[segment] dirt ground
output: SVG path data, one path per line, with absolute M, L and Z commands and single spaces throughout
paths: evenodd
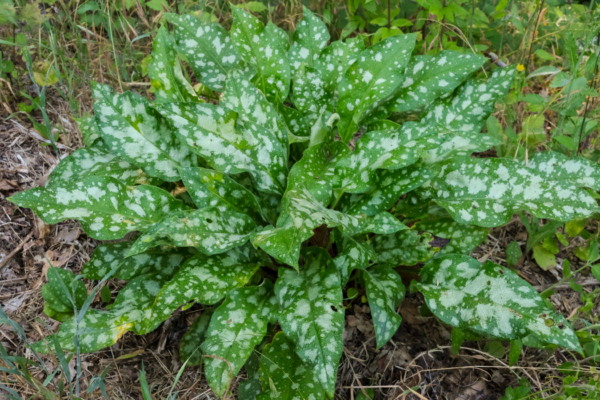
M 556 367 L 566 361 L 574 361 L 571 353 L 559 350 L 552 352 L 525 348 L 519 362 L 512 368 L 508 366 L 508 345 L 504 356 L 495 358 L 483 351 L 485 342 L 465 342 L 458 356 L 450 350 L 450 329 L 431 317 L 422 317 L 418 309 L 423 303 L 422 295 L 408 295 L 399 310 L 404 320 L 392 340 L 377 351 L 368 305 L 351 304 L 346 311 L 346 329 L 344 333 L 344 351 L 339 369 L 336 399 L 354 399 L 358 394 L 357 386 L 373 387 L 378 399 L 439 399 L 490 400 L 502 397 L 507 386 L 516 386 L 522 377 L 530 380 L 533 392 L 561 386 Z M 60 324 L 43 315 L 42 285 L 47 281 L 45 274 L 50 264 L 79 273 L 98 243 L 85 234 L 77 222 L 68 221 L 52 226 L 45 224 L 28 209 L 19 208 L 6 200 L 10 195 L 45 183 L 46 178 L 58 161 L 58 156 L 35 135 L 28 120 L 19 116 L 6 120 L 7 112 L 0 118 L 0 302 L 8 315 L 22 326 L 31 342 L 57 330 Z M 128 332 L 116 345 L 95 353 L 82 355 L 82 375 L 80 382 L 84 398 L 97 399 L 101 397 L 99 389 L 90 395 L 85 392 L 92 378 L 109 368 L 105 381 L 110 399 L 142 399 L 138 372 L 144 363 L 148 381 L 155 399 L 166 399 L 182 363 L 178 354 L 179 341 L 201 310 L 195 306 L 183 312 L 178 311 L 155 331 L 141 337 Z M 527 238 L 525 229 L 517 218 L 510 223 L 491 231 L 488 242 L 480 246 L 472 255 L 481 261 L 488 260 L 505 265 L 505 247 L 515 239 L 523 244 Z M 60 129 L 61 158 L 83 145 L 81 135 L 70 115 L 66 103 L 50 99 L 49 113 L 54 125 Z M 176 387 L 180 400 L 215 399 L 198 367 L 185 369 Z M 543 271 L 531 259 L 524 259 L 518 267 L 519 275 L 541 291 L 563 275 Z M 557 310 L 567 317 L 575 316 L 580 305 L 579 296 L 570 287 L 561 286 L 551 298 Z M 19 337 L 6 325 L 0 325 L 0 340 L 9 354 L 30 356 Z M 34 388 L 5 375 L 2 380 L 26 398 L 37 394 Z M 572 253 L 575 242 L 561 250 L 560 259 L 569 258 L 574 268 L 582 263 Z M 584 290 L 592 291 L 597 281 L 590 277 L 578 276 L 577 281 L 584 284 Z M 41 370 L 31 366 L 31 371 L 41 382 L 47 377 Z M 108 284 L 114 295 L 125 283 L 112 281 Z M 58 364 L 54 357 L 45 357 L 49 370 L 55 369 Z M 243 369 L 232 385 L 235 394 L 239 380 L 246 378 Z M 82 96 L 82 108 L 90 110 L 89 100 Z M 102 307 L 99 297 L 91 307 Z M 75 360 L 69 364 L 75 376 Z M 51 92 L 47 95 L 51 99 L 59 98 Z M 93 283 L 86 281 L 89 290 Z

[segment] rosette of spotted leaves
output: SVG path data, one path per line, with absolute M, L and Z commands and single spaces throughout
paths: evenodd
M 429 261 L 413 289 L 422 291 L 432 312 L 444 323 L 490 337 L 580 349 L 568 322 L 546 306 L 534 289 L 509 270 L 489 263 L 482 265 L 466 255 L 487 237 L 488 228 L 506 223 L 514 213 L 526 211 L 537 217 L 562 221 L 589 216 L 599 208 L 587 189 L 600 190 L 600 169 L 594 162 L 553 153 L 534 154 L 528 161 L 472 157 L 500 144 L 497 138 L 480 132 L 487 118 L 510 88 L 516 69 L 499 67 L 488 74 L 481 69 L 486 59 L 480 55 L 445 50 L 426 56 L 416 54 L 414 34 L 392 36 L 368 48 L 360 38 L 331 42 L 326 25 L 306 8 L 296 31 L 289 35 L 271 23 L 264 25 L 251 14 L 234 7 L 231 31 L 189 15 L 165 14 L 174 31 L 161 27 L 153 43 L 150 79 L 156 95 L 154 101 L 133 92 L 117 93 L 107 85 L 93 84 L 94 116 L 78 120 L 88 146 L 63 159 L 43 186 L 11 196 L 10 201 L 33 210 L 47 223 L 78 219 L 87 235 L 98 240 L 120 241 L 100 244 L 81 273 L 88 279 L 101 280 L 110 277 L 128 281 L 113 303 L 102 309 L 84 302 L 88 293 L 81 279 L 62 269 L 51 268 L 43 292 L 48 316 L 64 322 L 54 335 L 64 350 L 96 351 L 113 344 L 128 331 L 142 335 L 155 329 L 171 315 L 193 306 L 198 317 L 182 340 L 180 355 L 190 365 L 203 365 L 208 382 L 218 396 L 226 396 L 243 366 L 249 374 L 241 391 L 267 399 L 331 398 L 334 394 L 337 371 L 343 348 L 344 315 L 352 300 L 345 299 L 346 284 L 358 289 L 370 305 L 378 349 L 395 335 L 402 320 L 397 312 L 406 291 L 396 267 Z M 48 352 L 56 341 L 46 339 L 34 344 L 36 350 Z M 188 66 L 195 76 L 193 83 L 186 79 Z M 436 255 L 443 240 L 451 243 Z

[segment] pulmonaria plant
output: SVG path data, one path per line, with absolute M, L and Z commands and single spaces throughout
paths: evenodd
M 165 14 L 175 30 L 160 29 L 154 42 L 149 75 L 157 98 L 153 101 L 132 92 L 114 93 L 108 85 L 93 84 L 95 116 L 78 121 L 88 145 L 62 160 L 45 185 L 12 196 L 11 202 L 32 209 L 50 225 L 68 219 L 78 219 L 88 235 L 99 240 L 116 240 L 135 230 L 134 240 L 100 244 L 83 270 L 82 277 L 99 280 L 114 278 L 129 281 L 106 310 L 92 309 L 80 276 L 51 267 L 48 284 L 43 289 L 47 315 L 63 322 L 57 334 L 34 345 L 41 352 L 60 344 L 63 349 L 90 352 L 112 345 L 127 331 L 143 334 L 153 331 L 175 311 L 199 302 L 204 310 L 183 338 L 180 353 L 188 365 L 204 364 L 207 381 L 218 396 L 223 396 L 244 364 L 250 380 L 240 383 L 240 391 L 266 398 L 331 398 L 334 394 L 337 369 L 342 353 L 347 284 L 365 294 L 371 310 L 378 349 L 395 334 L 402 320 L 397 311 L 406 291 L 396 266 L 428 262 L 411 288 L 422 293 L 431 312 L 460 333 L 517 341 L 536 347 L 555 345 L 582 351 L 567 321 L 548 307 L 533 287 L 510 270 L 489 262 L 482 264 L 467 255 L 487 237 L 488 228 L 505 224 L 515 212 L 525 211 L 538 218 L 566 221 L 589 216 L 600 209 L 585 188 L 600 189 L 600 169 L 589 161 L 548 152 L 535 154 L 526 161 L 471 156 L 501 144 L 501 139 L 480 132 L 497 101 L 509 91 L 515 72 L 511 67 L 483 73 L 484 56 L 443 50 L 434 55 L 415 55 L 415 34 L 392 36 L 366 49 L 359 38 L 330 43 L 327 27 L 307 9 L 292 38 L 270 22 L 266 27 L 250 14 L 233 7 L 233 25 L 229 33 L 217 24 L 205 24 L 195 17 Z M 199 82 L 216 96 L 204 102 L 186 79 L 178 56 L 184 56 Z M 440 253 L 429 245 L 433 235 L 452 240 Z

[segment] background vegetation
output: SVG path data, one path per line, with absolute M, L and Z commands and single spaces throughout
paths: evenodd
M 359 36 L 368 46 L 394 34 L 418 32 L 417 54 L 434 54 L 443 49 L 481 53 L 500 65 L 518 65 L 519 74 L 510 93 L 487 123 L 488 132 L 501 138 L 504 144 L 493 150 L 498 156 L 525 159 L 540 149 L 582 156 L 594 161 L 600 159 L 597 87 L 600 15 L 596 1 L 576 2 L 553 0 L 389 0 L 233 2 L 144 0 L 103 1 L 55 1 L 35 2 L 0 0 L 0 95 L 4 148 L 1 193 L 4 207 L 4 196 L 41 183 L 56 161 L 84 144 L 73 122 L 91 111 L 90 81 L 107 83 L 119 91 L 132 89 L 152 98 L 154 89 L 148 75 L 153 39 L 161 26 L 169 26 L 163 17 L 164 12 L 191 14 L 203 20 L 219 22 L 229 29 L 232 20 L 230 6 L 243 8 L 291 33 L 302 16 L 302 4 L 308 7 L 326 22 L 333 40 Z M 541 397 L 564 398 L 593 397 L 598 383 L 596 360 L 599 350 L 598 302 L 600 266 L 594 264 L 598 258 L 598 217 L 565 224 L 538 220 L 524 214 L 506 226 L 493 231 L 487 244 L 474 252 L 478 257 L 513 267 L 539 288 L 543 296 L 560 308 L 572 322 L 584 344 L 586 358 L 582 361 L 567 353 L 527 353 L 512 372 L 500 383 L 488 384 L 489 395 L 505 394 L 506 399 Z M 114 372 L 97 358 L 92 369 L 82 380 L 82 357 L 56 354 L 52 362 L 25 353 L 23 345 L 31 335 L 2 314 L 9 350 L 3 352 L 5 391 L 18 398 L 25 395 L 58 398 L 68 392 L 70 396 L 119 398 L 119 392 L 106 393 L 105 384 Z M 199 393 L 178 367 L 169 367 L 170 378 L 162 382 L 157 371 L 147 385 L 144 372 L 135 372 L 132 381 L 142 396 L 190 398 Z M 43 157 L 32 156 L 24 163 L 37 179 L 22 181 L 9 153 L 22 154 L 14 148 L 15 133 L 29 138 L 37 146 L 44 146 Z M 10 258 L 26 263 L 27 242 L 5 209 L 7 232 L 3 237 L 8 251 L 0 254 L 0 266 L 7 266 Z M 366 364 L 384 363 L 376 375 L 341 369 L 349 385 L 379 386 L 396 385 L 397 376 L 386 374 L 386 360 L 374 354 Z M 510 353 L 498 342 L 481 342 L 471 346 L 470 357 L 479 356 L 497 366 L 515 363 Z M 387 387 L 376 388 L 378 395 L 434 398 L 435 392 L 419 379 L 394 391 Z M 356 309 L 352 322 L 359 342 L 369 327 L 361 326 L 361 296 L 357 294 L 346 306 Z M 46 321 L 41 313 L 26 314 L 27 304 L 12 309 L 11 317 L 21 322 Z M 87 239 L 80 260 L 70 259 L 64 264 L 77 272 L 96 243 Z M 452 344 L 451 337 L 441 335 L 435 346 L 420 346 L 424 350 L 439 350 Z M 50 245 L 46 243 L 41 260 L 37 261 L 41 280 Z M 193 80 L 195 90 L 210 98 L 216 95 Z M 26 214 L 24 223 L 34 226 L 39 222 Z M 407 353 L 414 360 L 428 359 L 419 353 Z M 138 345 L 137 349 L 117 357 L 135 358 Z M 340 398 L 349 398 L 348 389 L 340 389 Z M 8 291 L 4 302 L 21 293 Z M 38 149 L 28 142 L 27 155 Z M 472 396 L 463 387 L 457 395 Z M 412 318 L 429 318 L 416 312 Z M 416 271 L 406 268 L 407 278 Z M 43 240 L 44 234 L 36 234 L 36 240 Z M 435 369 L 427 363 L 423 371 Z M 190 68 L 183 69 L 190 80 Z M 428 381 L 433 386 L 439 377 Z M 33 284 L 23 290 L 35 290 Z

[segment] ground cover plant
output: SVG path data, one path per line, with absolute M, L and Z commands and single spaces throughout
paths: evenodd
M 346 318 L 352 303 L 369 305 L 377 350 L 388 344 L 403 322 L 398 310 L 408 292 L 425 300 L 420 312 L 451 330 L 452 350 L 458 355 L 462 342 L 487 339 L 486 351 L 510 342 L 509 363 L 516 364 L 523 349 L 564 349 L 594 362 L 598 351 L 595 320 L 596 291 L 586 292 L 573 279 L 584 270 L 599 278 L 597 232 L 585 227 L 598 216 L 599 171 L 595 114 L 589 111 L 596 93 L 592 79 L 597 72 L 596 26 L 589 20 L 567 19 L 568 32 L 558 48 L 565 60 L 534 45 L 554 30 L 541 21 L 552 14 L 564 19 L 566 8 L 544 8 L 543 1 L 519 8 L 505 1 L 468 12 L 466 2 L 409 2 L 392 13 L 391 4 L 356 1 L 348 3 L 348 20 L 338 36 L 328 25 L 336 19 L 331 7 L 320 13 L 325 21 L 304 7 L 302 19 L 288 33 L 271 22 L 264 24 L 254 14 L 272 11 L 255 2 L 228 9 L 232 18 L 223 26 L 213 14 L 179 15 L 163 4 L 149 54 L 142 63 L 145 73 L 129 75 L 126 55 L 113 61 L 117 85 L 92 83 L 94 114 L 77 119 L 86 145 L 60 161 L 44 185 L 12 195 L 8 201 L 32 210 L 49 225 L 77 219 L 88 236 L 101 241 L 79 275 L 51 265 L 42 291 L 45 315 L 61 323 L 56 333 L 31 345 L 32 352 L 58 354 L 63 375 L 69 374 L 64 353 L 96 352 L 114 345 L 127 332 L 143 335 L 154 331 L 174 314 L 195 307 L 203 310 L 181 340 L 179 351 L 184 368 L 199 365 L 217 397 L 237 395 L 241 398 L 334 398 Z M 528 230 L 524 253 L 544 270 L 563 270 L 557 283 L 539 293 L 514 267 L 524 262 L 521 246 L 515 241 L 509 244 L 503 265 L 468 255 L 487 239 L 489 232 L 516 219 Z M 55 63 L 35 66 L 28 62 L 29 75 L 39 86 L 38 97 L 18 106 L 36 108 L 44 118 L 33 127 L 58 156 L 63 151 L 45 109 L 45 88 L 64 79 Z M 567 282 L 580 295 L 582 319 L 564 318 L 549 299 L 555 287 Z M 595 395 L 597 374 L 581 385 L 580 369 L 564 364 L 559 371 L 567 376 L 556 396 Z M 557 256 L 576 236 L 582 239 L 575 252 L 583 264 L 574 271 Z M 519 51 L 513 65 L 493 64 L 499 55 L 479 52 L 490 46 L 469 42 L 492 43 L 492 50 Z M 107 13 L 90 5 L 88 26 L 115 29 Z M 11 373 L 22 374 L 29 361 L 2 353 Z M 137 75 L 148 75 L 149 91 L 124 90 Z M 545 80 L 553 95 L 528 93 L 534 81 Z M 507 399 L 527 396 L 530 389 L 525 384 L 507 391 Z M 114 299 L 106 284 L 114 279 L 127 282 Z M 525 11 L 538 15 L 526 28 L 515 16 Z M 35 387 L 47 386 L 55 372 L 41 385 L 27 373 L 22 377 Z M 32 61 L 28 46 L 17 45 L 25 60 Z M 99 282 L 89 295 L 83 279 Z M 409 22 L 410 13 L 433 19 L 427 26 L 419 16 Z M 73 92 L 61 93 L 75 109 Z M 106 391 L 99 378 L 90 388 Z M 141 374 L 143 398 L 150 396 Z M 238 383 L 237 374 L 244 370 L 248 378 Z M 445 238 L 443 249 L 430 244 Z

